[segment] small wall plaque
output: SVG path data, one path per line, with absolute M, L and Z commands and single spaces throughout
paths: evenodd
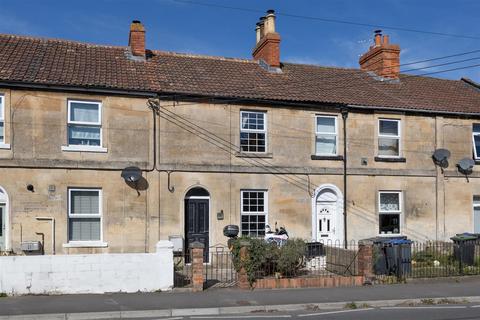
M 219 210 L 221 211 L 217 212 L 217 220 L 224 220 L 224 212 L 223 210 Z

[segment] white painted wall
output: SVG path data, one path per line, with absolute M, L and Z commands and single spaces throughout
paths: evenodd
M 102 254 L 76 255 L 12 256 L 0 256 L 0 292 L 11 294 L 63 294 L 86 293 L 127 292 L 166 290 L 171 290 L 173 286 L 173 244 L 169 241 L 158 241 L 156 253 Z

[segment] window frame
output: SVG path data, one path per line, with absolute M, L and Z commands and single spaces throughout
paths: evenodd
M 1 133 L 2 133 L 3 138 L 0 139 L 0 147 L 3 145 L 5 145 L 5 110 L 5 96 L 2 94 L 0 94 L 0 123 L 3 123 L 3 128 Z
M 383 236 L 401 235 L 402 234 L 403 222 L 403 191 L 399 190 L 379 190 L 378 193 L 378 202 L 377 204 L 378 208 L 377 213 L 378 211 L 378 235 Z M 397 233 L 381 233 L 380 230 L 380 215 L 394 215 L 394 214 L 399 216 L 399 232 Z M 382 211 L 381 208 L 381 194 L 398 194 L 399 196 L 399 210 L 391 211 Z
M 402 121 L 401 119 L 385 118 L 378 118 L 377 125 L 378 128 L 377 133 L 377 156 L 381 158 L 401 158 L 402 154 L 402 132 L 401 125 Z M 379 142 L 380 138 L 398 139 L 398 155 L 381 155 L 380 152 L 380 146 Z M 396 136 L 388 135 L 382 135 L 380 131 L 381 126 L 380 125 L 381 120 L 382 121 L 386 121 L 397 122 L 397 125 L 398 131 Z
M 103 193 L 101 188 L 85 188 L 69 187 L 68 190 L 67 218 L 67 245 L 73 246 L 77 245 L 96 246 L 105 246 L 103 242 Z M 100 240 L 70 240 L 70 218 L 100 218 Z M 71 214 L 71 195 L 72 191 L 97 191 L 99 198 L 99 214 Z
M 265 111 L 247 110 L 240 110 L 240 123 L 239 138 L 239 142 L 240 152 L 243 153 L 265 154 L 267 153 L 268 149 L 268 141 L 267 120 L 267 112 Z M 242 132 L 249 133 L 264 133 L 265 135 L 265 151 L 244 151 L 242 150 L 241 137 Z M 244 129 L 242 128 L 242 124 L 243 114 L 249 114 L 247 113 L 263 114 L 264 120 L 264 128 L 263 130 L 255 129 Z
M 68 99 L 67 102 L 67 146 L 62 146 L 62 151 L 80 151 L 103 152 L 107 152 L 107 149 L 103 147 L 103 133 L 102 120 L 103 106 L 102 102 L 98 101 L 84 100 L 72 99 Z M 70 142 L 70 136 L 69 129 L 70 125 L 79 126 L 96 127 L 100 129 L 100 144 L 97 146 L 88 145 L 72 144 Z M 94 122 L 78 121 L 71 120 L 71 103 L 80 103 L 97 105 L 98 109 L 98 121 Z
M 243 231 L 242 224 L 242 216 L 245 215 L 257 215 L 257 216 L 263 213 L 265 217 L 265 226 L 269 225 L 268 220 L 268 190 L 266 189 L 241 189 L 240 192 L 241 197 L 240 198 L 240 224 L 239 222 L 240 228 L 239 233 L 241 236 Z M 244 214 L 243 205 L 244 196 L 244 192 L 262 192 L 264 196 L 264 211 L 262 212 L 256 211 L 258 212 L 249 212 Z
M 472 197 L 472 232 L 475 233 L 475 208 L 480 208 L 480 202 L 477 204 L 475 204 L 475 197 L 479 197 L 480 199 L 480 196 L 474 194 Z
M 315 138 L 314 143 L 315 155 L 320 156 L 338 156 L 338 145 L 339 141 L 338 132 L 338 117 L 335 115 L 327 115 L 317 114 L 314 119 L 315 123 Z M 335 136 L 335 153 L 318 153 L 317 148 L 317 139 L 318 135 L 326 135 Z M 319 118 L 333 118 L 335 122 L 334 121 L 335 129 L 335 133 L 318 132 L 317 130 L 318 126 L 317 119 Z
M 480 131 L 475 131 L 474 129 L 474 125 L 477 123 L 472 123 L 472 145 L 474 157 L 474 160 L 480 160 L 480 155 L 477 154 L 477 151 L 475 145 L 475 136 L 480 136 Z M 480 126 L 480 123 L 479 124 Z

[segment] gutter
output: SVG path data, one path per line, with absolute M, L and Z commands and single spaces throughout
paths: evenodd
M 355 109 L 374 110 L 385 111 L 421 113 L 441 115 L 471 116 L 480 118 L 480 113 L 450 112 L 452 111 L 436 111 L 424 109 L 405 108 L 370 106 L 357 105 L 344 103 L 324 102 L 300 102 L 281 100 L 276 100 L 256 98 L 246 98 L 210 95 L 191 94 L 168 92 L 160 92 L 137 90 L 128 90 L 100 87 L 65 86 L 53 84 L 53 85 L 22 82 L 6 81 L 0 81 L 0 87 L 23 89 L 35 89 L 53 91 L 72 92 L 117 95 L 136 97 L 140 97 L 159 98 L 163 99 L 170 97 L 182 100 L 202 99 L 217 99 L 217 103 L 222 103 L 222 99 L 226 102 L 249 103 L 273 105 L 280 105 L 297 107 L 320 108 L 330 107 L 334 108 L 340 105 Z M 476 88 L 480 89 L 480 85 L 470 79 L 462 78 L 462 81 Z
M 21 89 L 35 89 L 55 91 L 70 92 L 76 92 L 95 93 L 99 94 L 120 95 L 125 95 L 139 97 L 154 97 L 158 94 L 150 91 L 134 90 L 130 90 L 116 89 L 101 87 L 85 87 L 77 86 L 59 85 L 51 84 L 53 85 L 22 82 L 0 81 L 0 86 L 3 87 Z

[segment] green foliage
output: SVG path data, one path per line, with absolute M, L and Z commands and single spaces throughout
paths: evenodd
M 430 247 L 426 246 L 425 250 L 419 251 L 413 254 L 412 259 L 417 265 L 417 267 L 429 267 L 436 266 L 434 261 L 438 261 L 439 265 L 450 265 L 455 263 L 455 259 L 452 253 L 447 252 L 443 250 L 439 250 L 434 247 Z
M 240 237 L 231 242 L 231 248 L 233 255 L 233 263 L 237 273 L 243 267 L 247 274 L 250 285 L 252 285 L 258 277 L 275 275 L 279 273 L 283 276 L 290 276 L 295 275 L 300 268 L 303 267 L 304 255 L 306 251 L 306 243 L 302 240 L 297 239 L 293 240 L 288 240 L 285 245 L 279 248 L 274 243 L 267 243 L 262 239 L 246 237 Z M 248 253 L 246 257 L 242 258 L 240 252 L 241 248 L 246 242 L 248 245 Z
M 349 302 L 351 303 L 347 303 L 344 308 L 347 309 L 357 309 L 358 307 L 356 303 L 354 302 Z

